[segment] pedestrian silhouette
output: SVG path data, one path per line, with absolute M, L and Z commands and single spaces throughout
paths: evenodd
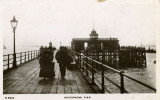
M 52 62 L 53 58 L 53 54 L 52 51 L 48 50 L 45 50 L 41 55 L 39 61 L 41 70 L 40 68 L 39 78 L 40 77 L 44 77 L 44 79 L 47 78 L 53 78 L 55 76 L 54 67 L 54 62 Z
M 65 48 L 66 47 L 60 47 L 60 50 L 58 51 L 57 52 L 55 56 L 55 57 L 57 61 L 58 64 L 59 62 L 60 71 L 62 80 L 63 79 L 65 78 L 66 71 L 66 67 L 68 63 L 69 54 L 67 52 Z

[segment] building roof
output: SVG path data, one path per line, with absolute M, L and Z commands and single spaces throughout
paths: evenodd
M 117 41 L 119 39 L 115 38 L 99 38 L 96 40 L 101 41 L 107 41 L 112 40 Z M 90 41 L 90 38 L 73 38 L 72 41 Z
M 94 29 L 91 31 L 91 32 L 90 36 L 94 35 L 98 36 L 98 35 Z
M 97 41 L 119 41 L 118 38 L 110 38 L 112 37 L 108 38 L 98 38 L 98 35 L 94 29 L 91 31 L 90 37 L 91 36 L 97 36 Z M 72 41 L 80 41 L 87 42 L 91 40 L 91 38 L 73 38 Z

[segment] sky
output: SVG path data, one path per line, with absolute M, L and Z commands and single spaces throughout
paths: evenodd
M 114 38 L 118 38 L 120 45 L 124 45 L 128 46 L 129 45 L 133 46 L 138 45 L 138 46 L 143 45 L 156 45 L 157 23 L 157 4 L 156 0 L 97 0 L 46 0 L 42 0 L 38 1 L 36 0 L 30 1 L 15 0 L 11 1 L 5 2 L 3 4 L 2 20 L 3 19 L 2 25 L 3 27 L 3 45 L 9 47 L 13 47 L 13 32 L 10 21 L 14 15 L 18 21 L 18 25 L 16 29 L 16 46 L 47 46 L 50 41 L 57 47 L 61 44 L 64 45 L 70 45 L 72 38 L 89 38 L 89 35 L 94 28 L 99 35 L 100 38 L 108 38 L 112 37 Z M 102 1 L 104 2 L 97 2 Z

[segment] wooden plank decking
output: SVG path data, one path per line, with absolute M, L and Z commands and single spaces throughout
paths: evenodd
M 17 69 L 15 69 L 3 75 L 3 94 L 69 94 L 90 93 L 94 93 L 93 89 L 91 88 L 86 80 L 83 76 L 78 69 L 72 70 L 67 70 L 66 73 L 65 79 L 61 79 L 59 70 L 59 66 L 56 62 L 55 65 L 55 71 L 56 75 L 55 78 L 51 79 L 46 79 L 44 82 L 44 79 L 39 77 L 39 73 L 40 67 L 37 59 L 34 60 L 29 62 L 21 66 Z

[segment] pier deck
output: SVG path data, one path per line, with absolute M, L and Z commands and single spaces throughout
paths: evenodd
M 40 66 L 38 60 L 39 59 L 36 59 L 24 64 L 17 69 L 12 70 L 7 73 L 6 72 L 3 76 L 3 94 L 69 94 L 90 93 L 94 93 L 93 89 L 91 88 L 86 80 L 78 69 L 70 70 L 67 69 L 65 79 L 61 79 L 60 74 L 59 67 L 58 63 L 55 63 L 55 78 L 51 79 L 48 79 L 44 80 L 44 79 L 39 77 Z

